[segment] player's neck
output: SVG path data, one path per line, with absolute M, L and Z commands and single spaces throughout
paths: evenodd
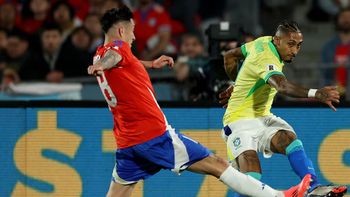
M 104 44 L 105 45 L 116 40 L 122 40 L 123 41 L 120 37 L 116 36 L 110 36 L 106 35 L 105 39 Z

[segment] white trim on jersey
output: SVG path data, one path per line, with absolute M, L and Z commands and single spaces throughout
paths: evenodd
M 162 113 L 166 124 L 167 129 L 167 131 L 169 126 L 171 129 L 171 125 L 169 125 L 167 120 L 158 103 L 152 91 L 147 87 L 147 88 L 149 91 L 151 95 L 154 100 L 154 101 Z
M 162 113 L 166 123 L 166 128 L 169 132 L 170 136 L 171 136 L 174 149 L 174 169 L 172 169 L 172 171 L 179 174 L 181 170 L 183 170 L 187 168 L 188 166 L 183 165 L 188 162 L 189 162 L 189 156 L 185 145 L 180 139 L 173 128 L 169 125 L 167 120 L 163 112 Z M 154 95 L 152 91 L 147 87 L 147 88 L 149 91 L 155 102 L 160 110 L 162 111 L 157 101 L 156 100 Z

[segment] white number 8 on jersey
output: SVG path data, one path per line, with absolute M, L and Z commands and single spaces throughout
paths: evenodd
M 101 90 L 103 94 L 105 99 L 107 102 L 109 106 L 114 107 L 117 105 L 117 100 L 108 83 L 105 77 L 104 73 L 101 74 L 103 75 L 97 76 L 97 79 Z

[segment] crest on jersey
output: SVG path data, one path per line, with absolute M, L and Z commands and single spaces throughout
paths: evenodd
M 275 65 L 271 64 L 267 64 L 266 67 L 267 71 L 272 71 L 277 70 Z
M 95 64 L 101 57 L 102 56 L 98 55 L 94 57 L 93 60 L 93 64 Z
M 241 141 L 239 137 L 238 137 L 234 139 L 233 142 L 234 146 L 236 149 L 237 150 L 241 144 Z

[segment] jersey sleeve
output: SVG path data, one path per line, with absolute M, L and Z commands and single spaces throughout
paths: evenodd
M 284 75 L 282 71 L 282 63 L 281 65 L 278 61 L 277 63 L 273 58 L 264 58 L 259 61 L 258 62 L 257 66 L 256 71 L 259 76 L 259 78 L 263 79 L 265 82 L 266 83 L 272 75 Z

